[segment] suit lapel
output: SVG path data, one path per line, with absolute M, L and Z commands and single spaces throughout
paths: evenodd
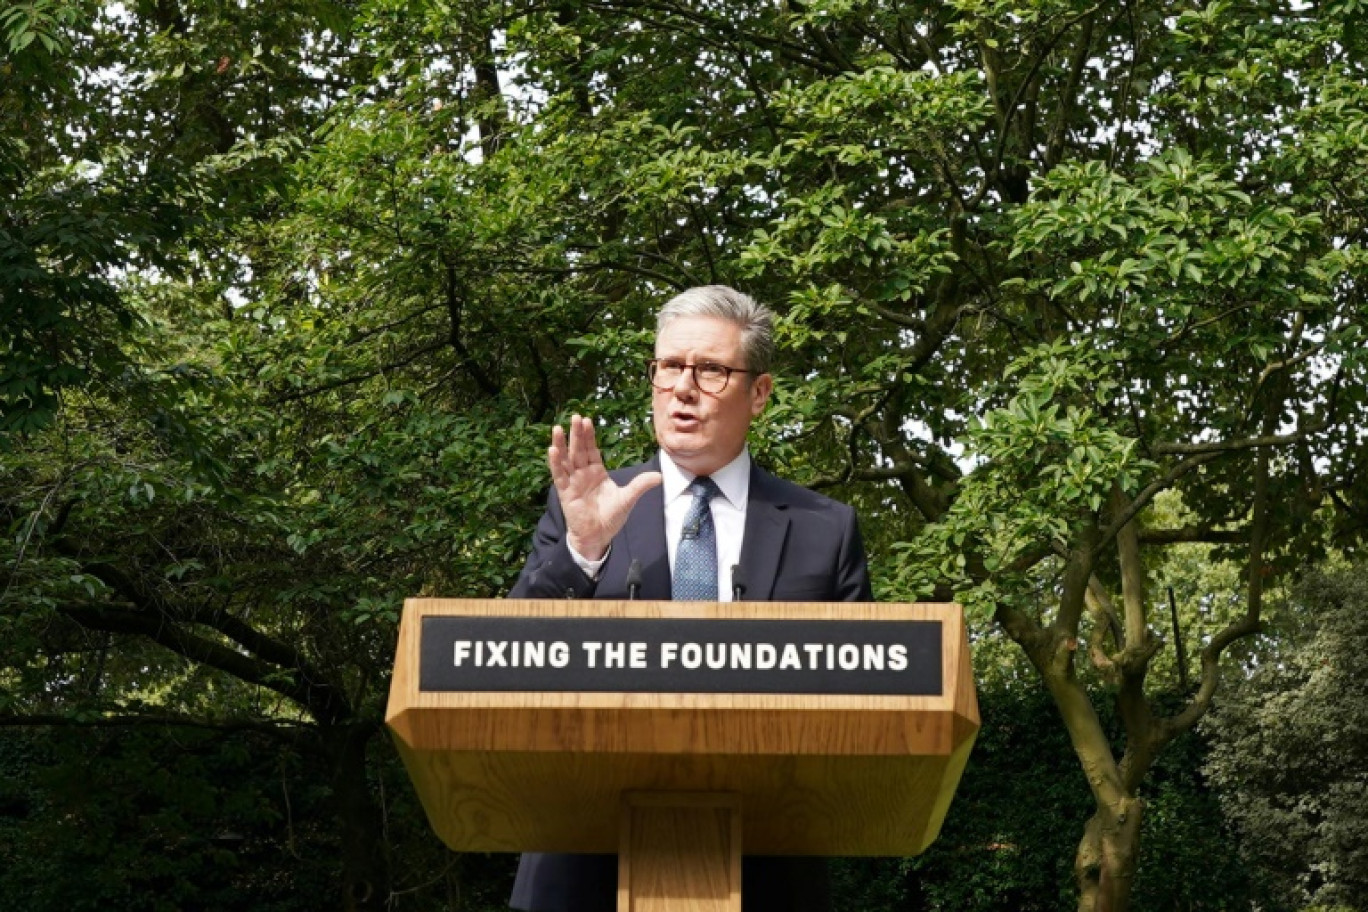
M 774 477 L 752 463 L 741 563 L 747 584 L 744 600 L 757 601 L 769 600 L 772 596 L 789 528 L 788 503 Z M 657 486 L 644 493 L 634 508 L 618 540 L 627 552 L 627 565 L 634 558 L 641 561 L 643 574 L 640 598 L 651 600 L 667 600 L 671 598 L 672 586 L 665 532 L 663 487 Z M 658 456 L 638 467 L 638 471 L 659 471 Z M 625 576 L 625 564 L 621 572 Z
M 644 493 L 633 509 L 619 538 L 628 551 L 628 562 L 634 558 L 642 562 L 642 583 L 640 598 L 650 600 L 670 600 L 672 586 L 665 532 L 663 488 L 657 485 Z M 659 456 L 640 466 L 639 471 L 659 471 Z
M 752 463 L 745 528 L 742 547 L 741 564 L 747 585 L 744 601 L 768 601 L 772 596 L 789 527 L 788 504 L 773 477 Z

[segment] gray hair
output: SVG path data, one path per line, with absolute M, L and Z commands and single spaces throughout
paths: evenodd
M 657 314 L 657 334 L 672 320 L 685 317 L 708 317 L 728 321 L 740 327 L 743 354 L 752 380 L 757 376 L 769 372 L 774 355 L 773 325 L 774 315 L 772 311 L 749 296 L 725 285 L 710 285 L 690 288 L 674 297 L 664 304 Z

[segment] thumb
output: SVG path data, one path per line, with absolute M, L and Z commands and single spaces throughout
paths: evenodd
M 631 480 L 623 489 L 624 500 L 627 505 L 634 504 L 646 491 L 659 485 L 664 481 L 661 472 L 644 472 Z

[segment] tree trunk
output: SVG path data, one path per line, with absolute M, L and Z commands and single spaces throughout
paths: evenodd
M 1078 912 L 1124 912 L 1128 909 L 1138 858 L 1141 820 L 1143 810 L 1142 803 L 1137 797 L 1127 796 L 1116 807 L 1100 807 L 1087 824 L 1076 855 L 1075 875 L 1079 890 Z
M 387 847 L 384 843 L 382 814 L 372 795 L 367 774 L 367 747 L 378 727 L 369 723 L 354 723 L 323 731 L 323 747 L 330 759 L 333 771 L 331 783 L 333 804 L 341 839 L 341 908 L 347 912 L 361 912 L 384 909 L 389 898 L 389 877 Z

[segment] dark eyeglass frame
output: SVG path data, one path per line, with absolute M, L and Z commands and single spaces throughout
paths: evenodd
M 678 365 L 681 377 L 686 369 L 691 373 L 694 385 L 702 392 L 712 395 L 720 395 L 728 387 L 732 373 L 750 374 L 751 370 L 733 367 L 712 361 L 688 363 L 671 358 L 652 358 L 647 361 L 647 376 L 653 387 L 662 391 L 673 389 L 678 380 L 662 386 L 655 381 L 662 362 Z M 703 382 L 698 373 L 699 367 L 719 369 L 724 372 L 720 384 L 714 389 L 710 387 L 716 383 L 715 379 Z

